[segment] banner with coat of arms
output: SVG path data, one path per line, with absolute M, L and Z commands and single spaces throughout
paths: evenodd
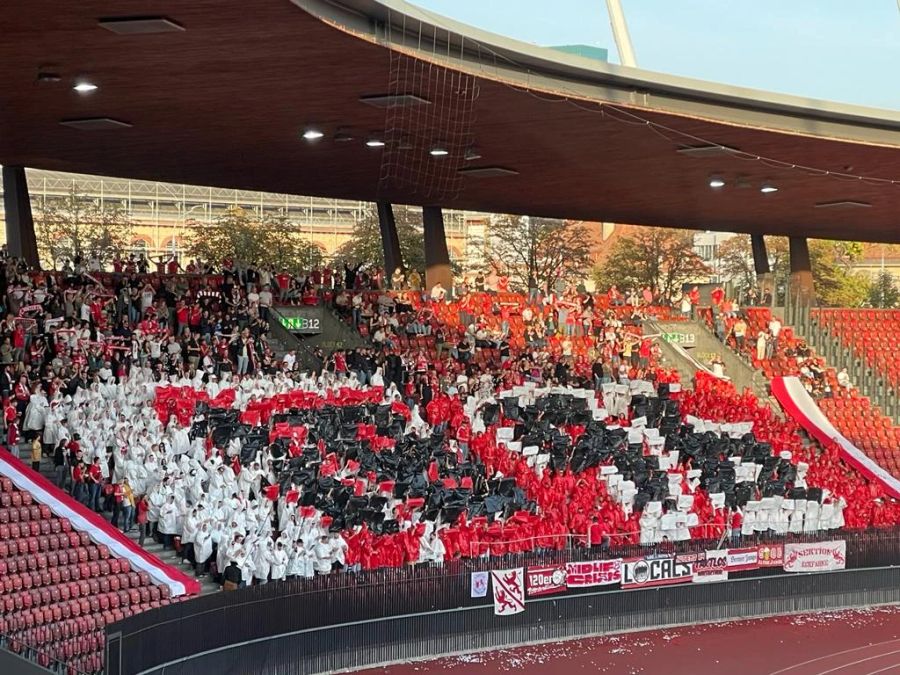
M 491 576 L 494 604 L 494 613 L 498 616 L 506 616 L 525 612 L 525 582 L 524 567 L 510 569 L 491 572 Z

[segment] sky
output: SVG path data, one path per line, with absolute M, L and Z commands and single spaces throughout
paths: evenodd
M 900 111 L 900 7 L 897 0 L 621 0 L 639 67 L 648 70 L 795 95 Z M 539 45 L 584 44 L 608 48 L 610 62 L 620 63 L 608 18 L 605 0 L 412 0 L 412 4 L 486 30 Z

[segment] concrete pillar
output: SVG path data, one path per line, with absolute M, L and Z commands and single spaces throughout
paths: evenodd
M 789 290 L 792 300 L 799 301 L 800 306 L 809 306 L 815 303 L 815 295 L 808 243 L 806 237 L 789 237 L 790 279 L 790 286 Z
M 399 268 L 403 269 L 403 263 L 398 234 L 392 206 L 390 202 L 378 202 L 377 207 L 384 257 L 384 274 L 385 282 L 389 284 L 395 269 Z
M 427 206 L 423 208 L 424 242 L 424 248 L 426 269 L 425 276 L 426 290 L 430 290 L 439 281 L 449 294 L 453 288 L 453 279 L 450 264 L 442 211 L 440 207 Z
M 10 255 L 24 259 L 30 265 L 35 267 L 39 265 L 37 246 L 32 213 L 24 167 L 3 166 L 2 175 L 4 196 L 5 219 L 8 248 Z
M 751 245 L 758 288 L 762 297 L 767 289 L 772 292 L 773 298 L 775 294 L 774 281 L 774 277 L 771 271 L 764 236 L 760 234 L 751 234 Z

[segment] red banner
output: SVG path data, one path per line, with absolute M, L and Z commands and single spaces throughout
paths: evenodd
M 566 563 L 566 585 L 570 588 L 580 588 L 616 584 L 622 582 L 622 560 L 618 559 L 570 563 Z
M 527 570 L 527 595 L 530 597 L 548 595 L 562 592 L 566 590 L 566 569 L 564 565 L 551 566 L 529 567 Z
M 784 546 L 781 544 L 767 544 L 758 546 L 758 563 L 760 567 L 782 567 L 784 559 Z

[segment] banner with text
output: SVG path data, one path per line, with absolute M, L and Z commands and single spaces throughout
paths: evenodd
M 724 581 L 728 580 L 728 550 L 708 550 L 703 554 L 699 554 L 697 559 L 693 563 L 693 581 L 696 583 L 702 583 Z
M 785 544 L 783 567 L 786 572 L 820 572 L 844 569 L 846 565 L 846 541 L 823 542 L 803 544 Z
M 566 565 L 555 565 L 549 566 L 527 567 L 527 595 L 530 597 L 541 596 L 564 592 L 566 589 Z
M 566 563 L 566 585 L 570 588 L 580 588 L 616 584 L 622 582 L 622 559 L 617 559 Z
M 758 563 L 760 567 L 782 567 L 784 559 L 784 544 L 768 544 L 758 546 Z
M 759 552 L 757 546 L 731 549 L 727 549 L 727 569 L 731 572 L 747 571 L 759 568 Z
M 634 589 L 690 582 L 693 577 L 693 563 L 684 556 L 678 557 L 674 555 L 660 555 L 629 559 L 623 562 L 622 589 Z

